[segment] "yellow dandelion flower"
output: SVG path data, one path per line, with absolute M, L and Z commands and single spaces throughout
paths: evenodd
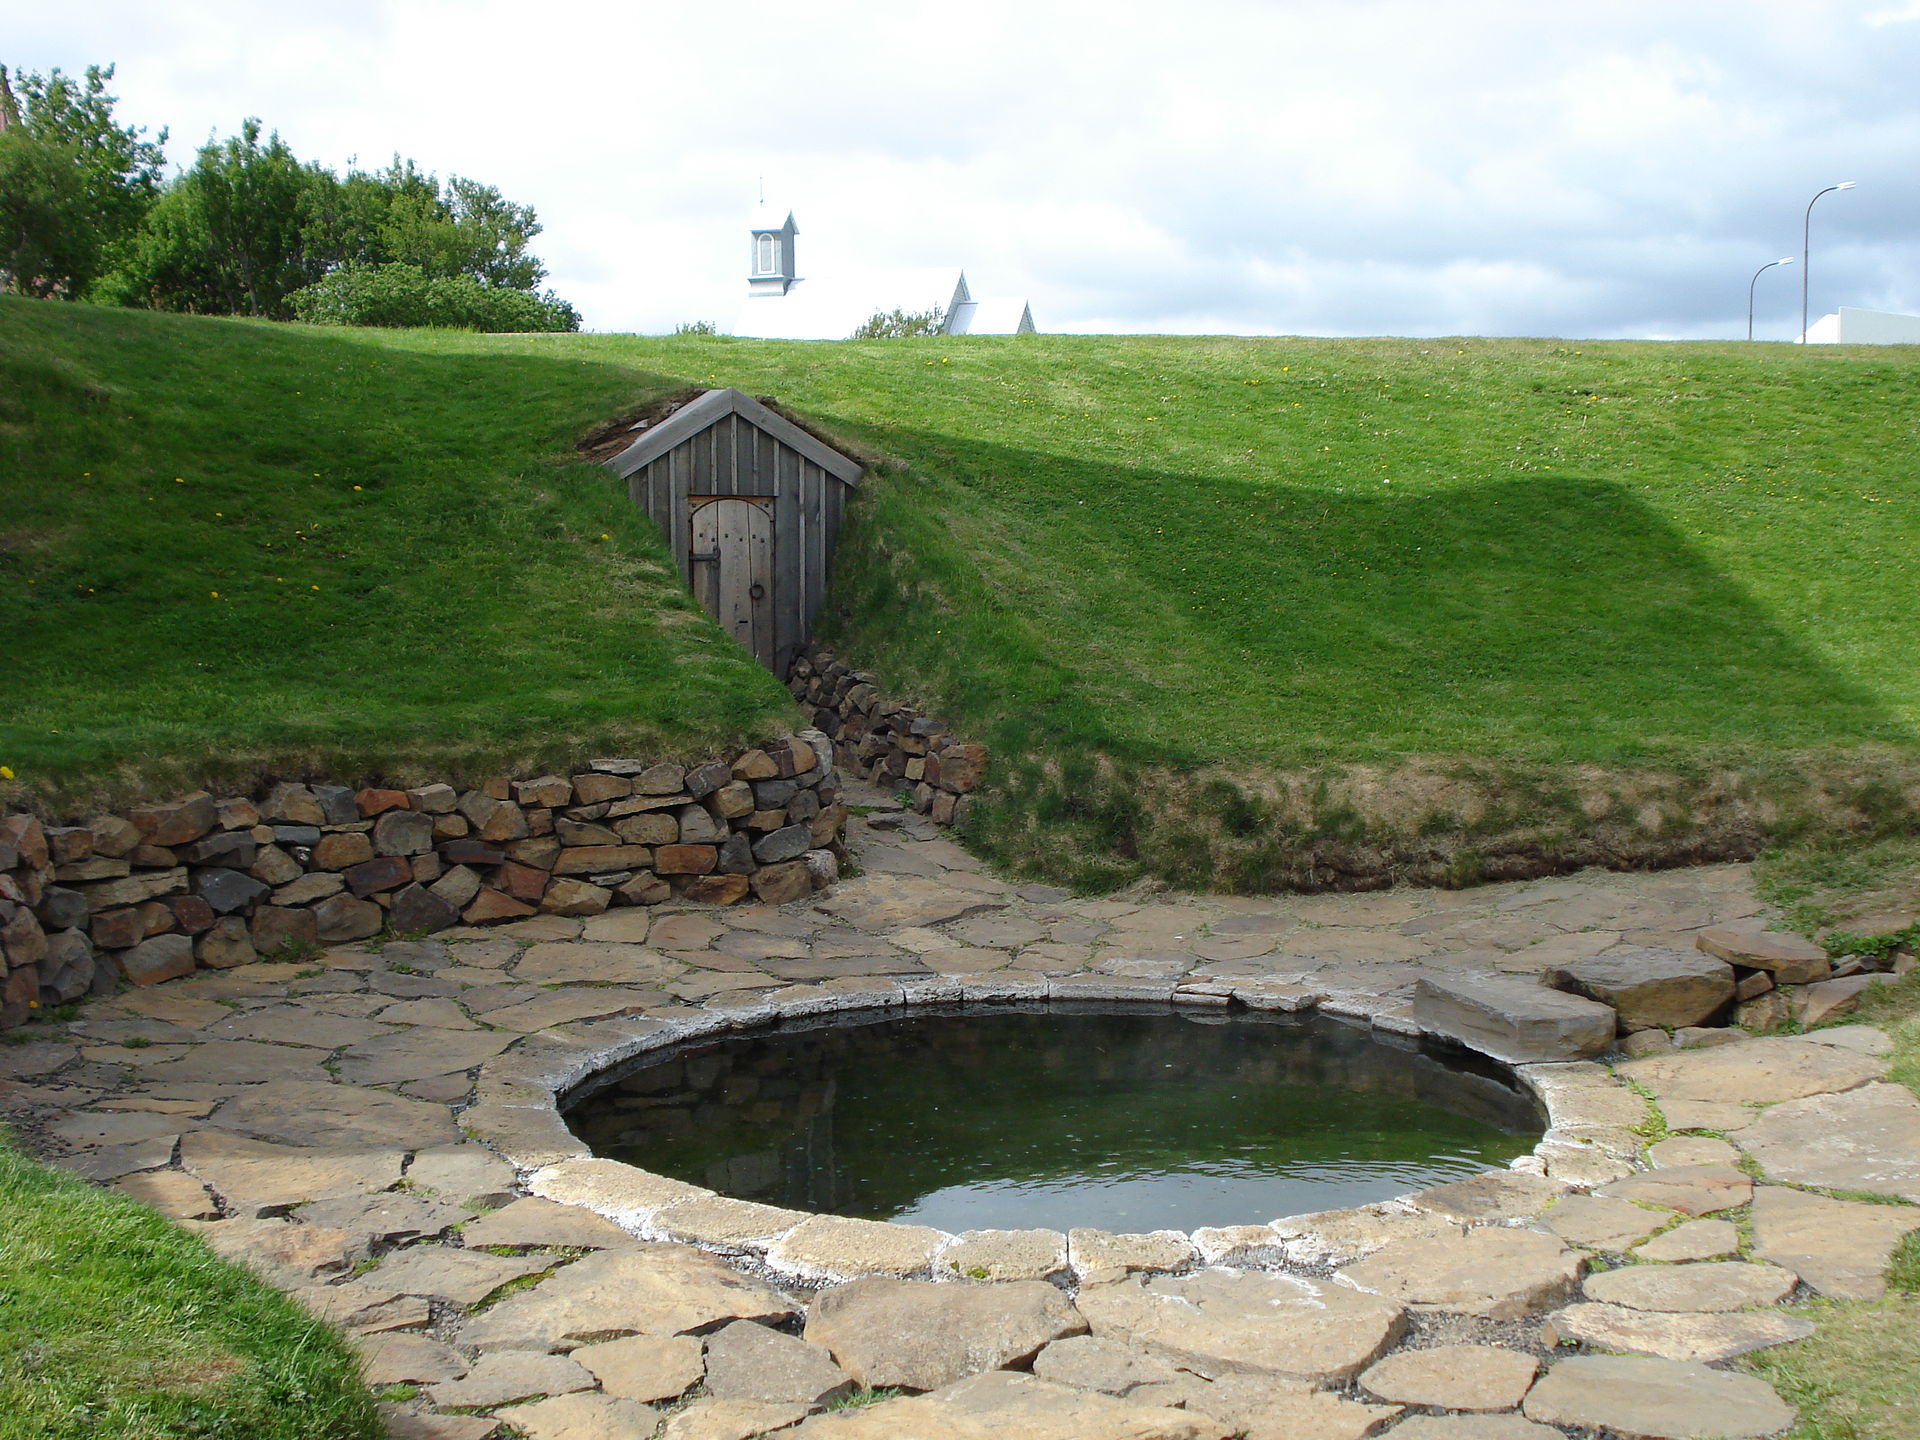
M 15 777 L 15 772 L 9 767 L 4 765 L 0 765 L 0 780 L 13 780 Z

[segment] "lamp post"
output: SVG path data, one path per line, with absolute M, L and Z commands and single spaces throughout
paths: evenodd
M 1801 257 L 1801 317 L 1802 323 L 1800 338 L 1802 344 L 1806 343 L 1809 320 L 1808 307 L 1809 274 L 1810 224 L 1812 209 L 1817 200 L 1826 194 L 1855 188 L 1856 181 L 1846 181 L 1829 186 L 1816 193 L 1809 201 L 1803 219 L 1803 249 Z
M 1767 263 L 1754 272 L 1749 285 L 1749 299 L 1747 321 L 1747 339 L 1750 343 L 1754 337 L 1755 288 L 1758 278 L 1769 268 L 1794 264 L 1794 257 L 1788 256 Z

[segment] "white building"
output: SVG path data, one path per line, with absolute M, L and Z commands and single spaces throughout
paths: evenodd
M 1019 334 L 1036 332 L 1027 300 L 1013 297 L 973 299 L 963 270 L 957 267 L 886 269 L 824 279 L 804 279 L 798 275 L 795 260 L 796 226 L 790 211 L 762 204 L 753 216 L 748 297 L 733 328 L 734 335 L 774 339 L 846 339 L 873 317 L 898 311 L 910 316 L 936 312 L 943 317 L 942 333 L 952 335 Z
M 1920 345 L 1920 317 L 1844 306 L 1810 324 L 1803 341 L 1810 344 Z

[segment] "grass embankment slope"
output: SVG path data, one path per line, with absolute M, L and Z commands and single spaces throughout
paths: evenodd
M 1055 337 L 806 345 L 592 336 L 537 341 L 407 338 L 444 351 L 587 356 L 662 376 L 771 394 L 881 458 L 844 541 L 823 638 L 996 746 L 1006 798 L 980 817 L 978 840 L 1004 856 L 1071 878 L 1119 880 L 1143 867 L 1188 883 L 1262 887 L 1312 877 L 1312 855 L 1431 841 L 1446 874 L 1471 879 L 1481 839 L 1519 832 L 1538 850 L 1604 831 L 1600 853 L 1674 859 L 1814 826 L 1911 819 L 1920 677 L 1920 350 L 1698 344 Z
M 291 753 L 340 770 L 612 744 L 617 731 L 666 736 L 758 722 L 780 698 L 688 608 L 647 525 L 598 474 L 551 459 L 594 420 L 692 385 L 767 393 L 876 460 L 844 538 L 822 638 L 995 746 L 1000 796 L 975 821 L 977 843 L 1009 860 L 1091 884 L 1149 870 L 1192 885 L 1342 883 L 1316 866 L 1470 880 L 1486 850 L 1653 860 L 1752 848 L 1756 837 L 1908 816 L 1920 713 L 1920 356 L 1912 350 L 1556 342 L 1047 337 L 801 344 L 712 339 L 323 331 L 13 304 L 0 308 L 0 354 L 23 354 L 32 424 L 1 416 L 33 509 L 9 517 L 0 604 L 22 607 L 21 712 L 0 742 L 50 774 L 98 774 L 135 756 L 234 754 L 257 765 Z
M 406 779 L 561 764 L 594 753 L 695 754 L 793 717 L 789 700 L 685 595 L 655 530 L 603 471 L 577 463 L 571 442 L 655 381 L 606 360 L 394 348 L 342 332 L 0 299 L 0 758 L 19 778 L 0 795 L 59 808 L 273 774 Z
M 371 1440 L 383 1433 L 354 1355 L 339 1335 L 154 1212 L 130 1200 L 34 1163 L 11 1149 L 0 1131 L 0 1253 L 5 1262 L 0 1291 L 0 1440 Z

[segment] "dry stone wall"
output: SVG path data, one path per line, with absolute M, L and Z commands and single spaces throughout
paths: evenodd
M 915 809 L 943 825 L 964 821 L 972 794 L 986 778 L 988 747 L 954 736 L 947 724 L 910 705 L 881 695 L 875 674 L 856 670 L 826 651 L 811 650 L 795 658 L 789 672 L 789 691 L 811 713 L 816 729 L 830 737 L 839 766 L 848 773 L 891 789 L 910 791 Z
M 619 759 L 593 760 L 581 774 L 492 779 L 464 792 L 444 782 L 397 790 L 285 782 L 253 797 L 200 794 L 57 826 L 28 814 L 0 815 L 0 1028 L 16 1027 L 40 1009 L 115 990 L 122 979 L 142 986 L 207 968 L 235 967 L 281 949 L 351 942 L 391 929 L 406 932 L 506 922 L 543 914 L 590 917 L 614 906 L 681 902 L 732 905 L 751 897 L 771 905 L 799 899 L 835 879 L 845 818 L 831 740 L 815 729 L 696 765 Z

